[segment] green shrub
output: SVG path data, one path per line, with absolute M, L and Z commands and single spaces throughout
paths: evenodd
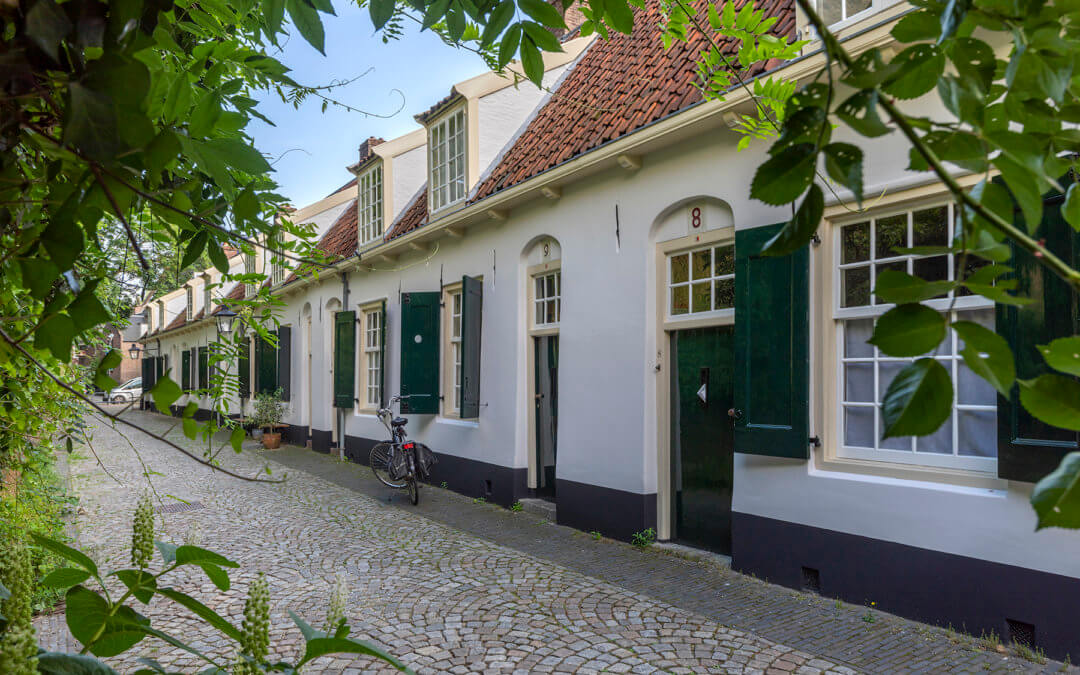
M 631 538 L 631 544 L 640 549 L 646 548 L 652 545 L 656 540 L 656 532 L 652 527 L 640 532 L 634 533 Z

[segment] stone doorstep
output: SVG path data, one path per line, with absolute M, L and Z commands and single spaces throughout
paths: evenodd
M 550 522 L 556 522 L 557 507 L 556 503 L 537 498 L 524 498 L 519 500 L 522 506 L 523 511 L 546 519 Z
M 655 542 L 652 546 L 652 548 L 689 560 L 697 562 L 706 562 L 711 563 L 720 567 L 730 569 L 731 565 L 731 557 L 723 554 L 710 551 L 668 541 L 669 542 Z

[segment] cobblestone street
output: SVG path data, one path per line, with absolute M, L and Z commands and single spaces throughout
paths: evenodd
M 285 612 L 291 609 L 314 624 L 322 623 L 336 573 L 346 574 L 351 594 L 347 614 L 354 636 L 375 642 L 420 672 L 801 672 L 970 672 L 1061 669 L 1061 663 L 1038 664 L 996 652 L 974 638 L 764 583 L 707 562 L 688 560 L 660 550 L 643 551 L 548 523 L 538 517 L 481 504 L 440 488 L 424 487 L 419 508 L 408 504 L 404 494 L 381 487 L 365 468 L 296 448 L 221 454 L 222 466 L 252 476 L 267 465 L 282 484 L 250 484 L 208 471 L 159 442 L 136 433 L 96 426 L 92 451 L 81 447 L 70 465 L 71 481 L 80 498 L 78 525 L 80 544 L 109 569 L 127 564 L 131 514 L 148 478 L 161 504 L 191 503 L 194 509 L 158 514 L 159 539 L 181 543 L 191 539 L 240 563 L 229 592 L 219 592 L 200 571 L 176 578 L 173 585 L 194 595 L 239 626 L 248 584 L 261 571 L 270 583 L 274 647 L 295 651 L 303 641 Z M 156 604 L 139 608 L 157 628 L 175 634 L 203 651 L 228 657 L 233 647 L 182 612 Z M 192 656 L 149 638 L 111 664 L 123 673 L 136 669 L 135 657 L 149 656 L 186 673 L 200 666 Z M 383 667 L 374 660 L 325 657 L 304 672 L 373 672 Z M 43 644 L 64 647 L 69 640 L 58 619 L 37 621 Z M 131 417 L 160 434 L 178 421 L 157 415 L 130 412 Z M 168 437 L 194 450 L 176 427 Z

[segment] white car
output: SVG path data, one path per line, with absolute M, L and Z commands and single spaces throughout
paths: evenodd
M 142 381 L 141 377 L 136 377 L 128 381 L 108 392 L 104 397 L 106 401 L 114 403 L 132 402 L 138 399 L 142 393 Z

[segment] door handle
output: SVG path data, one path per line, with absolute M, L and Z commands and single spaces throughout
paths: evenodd
M 730 408 L 727 412 L 728 416 L 735 420 L 740 420 L 743 414 L 741 410 L 734 408 Z

